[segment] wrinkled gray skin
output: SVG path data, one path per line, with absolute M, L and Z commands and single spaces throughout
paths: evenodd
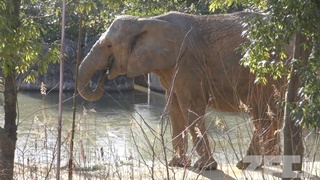
M 105 76 L 103 74 L 95 91 L 88 88 L 88 83 L 96 71 L 110 69 L 109 80 L 125 73 L 130 77 L 135 77 L 146 73 L 153 72 L 160 78 L 161 83 L 166 90 L 166 97 L 169 104 L 169 112 L 172 128 L 174 155 L 168 164 L 172 166 L 191 166 L 191 161 L 187 154 L 187 131 L 191 134 L 194 145 L 199 157 L 198 161 L 193 165 L 197 168 L 210 169 L 217 169 L 217 162 L 213 159 L 204 121 L 205 110 L 208 106 L 222 111 L 231 112 L 247 111 L 253 120 L 255 128 L 251 142 L 247 151 L 247 155 L 275 155 L 280 153 L 279 136 L 276 132 L 279 128 L 282 113 L 277 108 L 274 101 L 275 91 L 280 97 L 282 94 L 281 83 L 272 81 L 266 86 L 254 85 L 254 76 L 245 68 L 239 65 L 241 56 L 237 49 L 246 39 L 242 37 L 243 28 L 242 24 L 245 17 L 257 16 L 256 14 L 242 13 L 223 15 L 197 16 L 173 12 L 164 15 L 147 18 L 141 18 L 129 16 L 117 17 L 107 30 L 96 43 L 79 67 L 79 83 L 78 90 L 85 99 L 92 101 L 99 99 L 103 94 L 103 81 Z M 246 168 L 249 164 L 241 161 L 236 165 L 241 169 Z M 269 110 L 275 114 L 265 113 Z

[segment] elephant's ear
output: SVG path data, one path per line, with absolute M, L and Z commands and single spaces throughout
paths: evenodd
M 129 77 L 133 77 L 156 70 L 163 69 L 171 67 L 175 65 L 179 57 L 178 56 L 182 54 L 184 50 L 184 40 L 186 35 L 186 31 L 177 25 L 162 20 L 154 19 L 148 19 L 139 19 L 138 22 L 141 28 L 138 34 L 133 37 L 130 46 L 130 55 L 128 61 L 127 73 Z

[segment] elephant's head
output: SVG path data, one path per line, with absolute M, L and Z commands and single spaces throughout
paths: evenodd
M 79 67 L 79 76 L 78 89 L 81 95 L 86 99 L 90 101 L 95 101 L 102 97 L 104 92 L 103 87 L 106 74 L 100 75 L 96 89 L 92 91 L 89 87 L 89 83 L 93 75 L 98 71 L 103 71 L 107 72 L 110 79 L 114 78 L 122 74 L 126 74 L 130 77 L 135 77 L 154 70 L 168 68 L 174 66 L 179 55 L 186 32 L 178 26 L 162 20 L 151 18 L 140 18 L 129 16 L 121 16 L 116 19 L 107 30 L 94 45 Z

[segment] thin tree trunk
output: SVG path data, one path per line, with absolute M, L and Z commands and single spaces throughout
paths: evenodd
M 5 120 L 4 124 L 4 128 L 0 128 L 0 180 L 13 180 L 14 164 L 14 156 L 17 138 L 17 127 L 16 122 L 17 114 L 16 110 L 17 102 L 17 93 L 15 77 L 15 67 L 8 65 L 6 69 L 8 73 L 4 74 L 4 111 L 5 115 L 4 120 Z M 11 22 L 7 24 L 8 28 L 14 32 L 17 30 L 20 25 L 20 21 L 19 17 L 20 11 L 21 0 L 6 0 L 6 8 L 4 13 L 7 18 L 11 20 Z M 13 59 L 18 60 L 16 56 L 17 52 L 11 52 L 13 53 L 8 55 Z M 12 37 L 18 34 L 10 34 Z M 9 36 L 8 41 L 12 40 Z
M 290 179 L 289 175 L 291 170 L 296 171 L 302 171 L 302 165 L 304 150 L 302 138 L 302 128 L 300 124 L 296 124 L 291 113 L 294 108 L 296 103 L 298 99 L 298 88 L 301 86 L 299 78 L 299 70 L 300 66 L 296 63 L 293 63 L 290 74 L 290 78 L 285 99 L 286 103 L 284 117 L 284 157 L 283 164 L 284 168 L 283 173 L 283 179 Z M 307 51 L 303 49 L 302 43 L 306 42 L 304 36 L 299 33 L 296 33 L 295 38 L 294 59 L 298 59 L 302 60 L 303 64 L 307 64 Z M 298 163 L 293 163 L 295 157 L 292 155 L 297 155 L 297 158 L 300 158 Z
M 64 66 L 65 46 L 65 22 L 66 0 L 62 0 L 62 23 L 61 40 L 60 67 L 60 71 L 59 90 L 59 98 L 58 121 L 58 125 L 57 129 L 58 133 L 57 143 L 58 145 L 57 156 L 56 179 L 59 180 L 60 180 L 61 152 L 61 141 L 62 121 L 62 109 L 63 89 L 63 84 Z
M 82 22 L 83 16 L 82 12 L 80 12 L 79 27 L 78 40 L 77 53 L 76 72 L 75 83 L 75 87 L 73 97 L 73 117 L 71 133 L 70 149 L 69 162 L 69 167 L 68 171 L 69 171 L 68 179 L 71 180 L 72 180 L 73 176 L 73 155 L 74 143 L 75 125 L 77 105 L 77 98 L 78 92 L 77 88 L 78 84 L 78 69 L 81 58 L 81 47 L 82 29 Z
M 0 170 L 0 179 L 3 180 L 11 180 L 13 179 L 14 161 L 14 154 L 15 150 L 16 140 L 13 140 L 8 137 L 3 128 L 0 127 Z
M 14 155 L 17 138 L 17 127 L 16 123 L 17 111 L 16 113 L 17 96 L 15 82 L 15 78 L 14 73 L 10 73 L 10 74 L 4 77 L 4 102 L 5 122 L 4 129 L 0 128 L 0 180 L 9 180 L 13 179 L 14 159 Z

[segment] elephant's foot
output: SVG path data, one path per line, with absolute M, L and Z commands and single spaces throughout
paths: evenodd
M 217 165 L 218 165 L 214 158 L 210 157 L 211 158 L 204 157 L 200 157 L 202 158 L 198 159 L 194 165 L 195 168 L 203 170 L 215 170 L 217 169 Z
M 181 157 L 175 156 L 169 160 L 169 164 L 168 164 L 169 166 L 182 167 L 190 167 L 191 165 L 191 159 L 185 156 L 179 156 Z
M 246 161 L 245 163 L 243 159 L 239 161 L 236 165 L 237 168 L 241 170 L 257 170 L 261 168 L 263 164 L 260 161 L 258 164 L 258 161 L 253 159 L 252 158 L 252 162 L 250 161 Z
M 247 167 L 252 163 L 244 162 L 242 161 L 244 160 L 240 160 L 236 165 L 237 168 L 241 170 L 243 170 L 247 169 Z

